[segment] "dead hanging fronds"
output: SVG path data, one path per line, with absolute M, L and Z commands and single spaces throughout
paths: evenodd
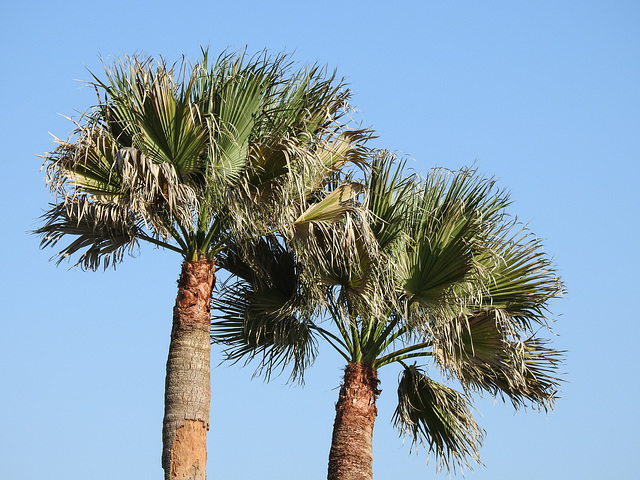
M 84 269 L 95 270 L 101 266 L 106 267 L 113 266 L 121 261 L 125 253 L 132 253 L 140 238 L 144 238 L 140 223 L 124 209 L 117 205 L 90 201 L 76 197 L 53 206 L 44 216 L 45 224 L 33 232 L 41 237 L 41 247 L 53 247 L 64 237 L 68 235 L 73 236 L 74 241 L 67 245 L 56 254 L 59 263 L 77 252 L 82 252 L 75 265 L 80 266 Z
M 174 166 L 168 163 L 156 163 L 135 148 L 128 147 L 119 149 L 114 157 L 122 182 L 120 201 L 126 203 L 129 209 L 140 214 L 145 221 L 149 221 L 151 228 L 160 235 L 164 237 L 169 236 L 166 227 L 166 219 L 173 217 L 185 229 L 190 232 L 194 232 L 195 228 L 193 220 L 194 214 L 199 208 L 199 203 L 195 190 L 189 185 L 179 180 Z
M 245 176 L 219 200 L 233 207 L 235 212 L 235 230 L 246 236 L 253 236 L 279 229 L 287 230 L 290 237 L 292 229 L 305 229 L 312 223 L 318 225 L 322 222 L 333 222 L 348 211 L 353 211 L 355 207 L 354 199 L 363 193 L 359 185 L 345 180 L 340 193 L 340 198 L 334 203 L 337 193 L 327 200 L 326 195 L 332 195 L 332 179 L 341 168 L 363 164 L 366 149 L 363 145 L 369 135 L 363 131 L 330 132 L 330 134 L 307 132 L 288 133 L 277 138 L 267 137 L 257 139 L 249 145 Z M 325 218 L 318 218 L 320 209 L 325 214 Z M 330 220 L 326 215 L 334 215 Z M 361 209 L 361 214 L 367 210 Z
M 197 195 L 193 188 L 179 179 L 174 166 L 167 163 L 157 163 L 132 146 L 119 148 L 115 141 L 101 126 L 91 125 L 75 129 L 75 139 L 71 141 L 57 140 L 58 147 L 46 157 L 47 181 L 52 192 L 65 204 L 77 197 L 83 197 L 88 202 L 99 204 L 114 204 L 130 211 L 130 215 L 139 216 L 157 237 L 168 238 L 167 219 L 173 218 L 188 231 L 193 231 L 193 212 L 198 210 Z

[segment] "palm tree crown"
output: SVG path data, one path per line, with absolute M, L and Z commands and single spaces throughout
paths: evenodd
M 547 302 L 561 294 L 563 288 L 538 240 L 505 213 L 510 197 L 495 187 L 495 181 L 479 178 L 472 169 L 453 172 L 435 169 L 425 178 L 404 174 L 404 165 L 388 152 L 377 152 L 364 179 L 368 216 L 360 218 L 355 250 L 331 249 L 344 234 L 341 224 L 322 234 L 325 256 L 330 257 L 315 274 L 325 293 L 321 309 L 302 315 L 304 299 L 296 295 L 300 271 L 295 254 L 278 243 L 262 243 L 259 248 L 271 261 L 270 271 L 257 274 L 238 261 L 235 266 L 236 281 L 225 286 L 228 293 L 214 303 L 220 312 L 213 322 L 212 338 L 226 345 L 229 360 L 258 358 L 264 372 L 292 361 L 294 378 L 313 360 L 317 341 L 326 340 L 346 361 L 345 383 L 338 402 L 329 478 L 368 478 L 368 474 L 345 474 L 339 464 L 345 453 L 336 447 L 346 433 L 338 428 L 347 412 L 341 399 L 351 394 L 345 388 L 355 375 L 368 387 L 371 404 L 378 395 L 376 370 L 393 362 L 403 366 L 398 388 L 398 405 L 393 418 L 396 427 L 435 454 L 439 467 L 450 469 L 480 461 L 478 451 L 484 433 L 470 414 L 471 392 L 480 391 L 509 398 L 515 407 L 530 404 L 546 409 L 552 407 L 559 381 L 555 373 L 562 354 L 547 347 L 545 340 L 537 336 L 539 328 L 548 329 Z M 426 361 L 438 368 L 440 376 L 460 383 L 462 393 L 442 384 L 427 374 Z M 357 441 L 347 432 L 346 448 Z M 277 305 L 269 292 L 275 290 L 280 293 Z M 374 237 L 376 248 L 371 248 L 367 238 Z M 353 461 L 367 455 L 367 446 Z M 375 410 L 366 414 L 375 419 Z
M 58 148 L 45 156 L 48 182 L 58 201 L 46 215 L 46 224 L 35 232 L 43 236 L 42 246 L 53 246 L 66 235 L 76 239 L 58 253 L 59 260 L 79 252 L 78 264 L 90 270 L 118 262 L 142 240 L 181 253 L 185 258 L 212 257 L 238 238 L 250 238 L 296 223 L 308 207 L 310 199 L 324 187 L 328 175 L 350 162 L 361 162 L 363 141 L 370 135 L 365 129 L 349 129 L 342 120 L 348 112 L 349 90 L 317 65 L 293 73 L 287 56 L 270 57 L 265 54 L 248 59 L 243 55 L 222 55 L 210 68 L 206 51 L 201 62 L 190 67 L 188 63 L 170 66 L 162 59 L 155 65 L 152 59 L 125 58 L 106 71 L 106 81 L 95 77 L 92 84 L 98 93 L 98 105 L 84 115 L 68 141 L 57 140 Z M 297 223 L 313 222 L 311 216 Z

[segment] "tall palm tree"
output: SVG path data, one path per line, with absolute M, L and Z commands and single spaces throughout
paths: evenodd
M 260 260 L 247 245 L 276 232 L 291 242 L 302 233 L 338 220 L 354 207 L 355 186 L 346 183 L 326 190 L 332 174 L 349 164 L 361 163 L 369 131 L 347 126 L 349 92 L 343 82 L 316 65 L 295 71 L 287 56 L 222 54 L 211 66 L 205 50 L 200 62 L 168 65 L 165 61 L 126 56 L 105 69 L 104 81 L 95 76 L 92 84 L 98 95 L 98 103 L 77 122 L 69 140 L 57 140 L 57 149 L 44 156 L 48 182 L 56 200 L 44 217 L 44 225 L 34 232 L 42 236 L 41 247 L 55 246 L 62 238 L 71 238 L 57 254 L 58 262 L 76 253 L 78 266 L 91 270 L 115 265 L 143 241 L 180 254 L 183 260 L 175 306 L 166 374 L 162 464 L 166 479 L 204 479 L 210 403 L 210 302 L 214 286 L 216 262 L 229 248 L 247 263 L 259 265 Z M 304 248 L 314 249 L 313 241 L 305 241 Z
M 313 358 L 318 340 L 325 340 L 345 359 L 346 367 L 338 399 L 329 460 L 328 480 L 372 479 L 372 437 L 379 391 L 378 369 L 395 362 L 403 367 L 398 386 L 398 405 L 393 417 L 396 427 L 436 456 L 439 468 L 469 467 L 478 460 L 483 432 L 471 415 L 471 395 L 475 390 L 509 398 L 515 407 L 530 404 L 546 409 L 552 407 L 560 379 L 554 375 L 563 354 L 546 346 L 546 340 L 538 337 L 538 328 L 548 328 L 546 313 L 549 300 L 561 294 L 563 288 L 538 240 L 505 214 L 509 196 L 495 188 L 495 181 L 478 178 L 472 170 L 449 172 L 437 168 L 422 180 L 415 176 L 404 176 L 402 164 L 386 152 L 380 152 L 373 160 L 365 182 L 369 215 L 361 218 L 358 238 L 375 237 L 377 250 L 356 241 L 357 249 L 342 252 L 335 240 L 344 238 L 343 224 L 321 234 L 332 262 L 324 262 L 325 269 L 316 271 L 316 280 L 326 291 L 321 308 L 312 311 L 296 293 L 301 283 L 295 255 L 277 242 L 260 244 L 263 256 L 272 258 L 269 271 L 256 273 L 237 261 L 234 280 L 214 305 L 221 313 L 214 315 L 213 338 L 226 345 L 229 360 L 258 358 L 267 373 L 292 361 L 294 378 Z M 438 377 L 459 382 L 461 392 L 437 381 Z M 427 363 L 434 367 L 436 375 L 428 375 Z

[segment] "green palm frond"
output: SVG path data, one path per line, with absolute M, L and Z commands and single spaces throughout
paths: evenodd
M 420 443 L 435 455 L 439 469 L 455 470 L 456 466 L 471 468 L 471 461 L 480 464 L 479 452 L 483 439 L 484 433 L 474 420 L 470 410 L 470 398 L 429 378 L 419 367 L 412 365 L 405 368 L 401 375 L 398 390 L 398 405 L 393 416 L 394 425 L 403 433 L 410 436 L 414 444 Z
M 211 167 L 214 177 L 220 178 L 230 185 L 236 184 L 250 160 L 248 156 L 250 145 L 256 136 L 257 122 L 270 108 L 269 103 L 275 83 L 280 82 L 279 71 L 282 67 L 282 57 L 271 59 L 265 57 L 246 61 L 245 55 L 235 56 L 223 54 L 207 74 L 208 87 L 198 100 L 206 117 L 211 139 Z
M 325 247 L 322 265 L 326 267 L 320 270 L 321 274 L 319 280 L 325 285 L 340 287 L 341 295 L 348 296 L 350 302 L 364 302 L 361 308 L 366 308 L 368 312 L 375 310 L 375 304 L 370 297 L 371 289 L 377 286 L 371 282 L 374 269 L 378 268 L 377 261 L 382 261 L 380 257 L 375 257 L 365 244 L 364 240 L 359 235 L 349 243 L 344 242 L 351 234 L 347 228 L 333 228 L 331 232 L 331 239 L 320 243 L 320 248 Z
M 291 80 L 282 86 L 274 97 L 273 103 L 276 107 L 267 119 L 271 124 L 292 126 L 299 130 L 305 130 L 313 134 L 324 128 L 329 127 L 334 120 L 338 119 L 346 113 L 344 110 L 350 95 L 342 80 L 336 81 L 336 74 L 327 75 L 326 69 L 317 65 L 313 65 L 299 71 Z
M 257 358 L 258 364 L 256 375 L 264 375 L 267 381 L 276 370 L 291 366 L 291 380 L 302 381 L 304 371 L 313 361 L 317 352 L 317 342 L 310 324 L 299 320 L 287 307 L 285 298 L 276 290 L 268 290 L 257 292 L 241 287 L 226 287 L 220 293 L 220 297 L 213 301 L 213 306 L 218 312 L 212 317 L 212 341 L 225 346 L 224 352 L 228 361 L 235 362 L 243 360 L 246 364 Z
M 249 264 L 241 257 L 247 253 L 239 251 L 227 251 L 221 260 L 223 267 L 235 275 L 235 280 L 224 286 L 212 304 L 215 311 L 212 320 L 212 340 L 225 346 L 226 359 L 233 362 L 258 360 L 257 374 L 263 375 L 268 379 L 275 370 L 292 365 L 291 380 L 302 380 L 304 371 L 313 361 L 317 352 L 317 342 L 314 326 L 309 319 L 311 315 L 308 309 L 316 309 L 312 303 L 305 305 L 304 301 L 309 299 L 300 292 L 301 284 L 292 255 L 276 239 L 269 241 L 259 241 L 248 256 Z
M 371 228 L 381 250 L 390 249 L 402 236 L 406 234 L 405 230 L 410 214 L 409 208 L 410 204 L 410 198 L 416 193 L 417 183 L 414 176 L 404 176 L 404 169 L 407 161 L 400 161 L 388 151 L 379 151 L 374 154 L 370 170 L 365 181 L 369 191 L 368 207 L 371 213 Z M 404 249 L 406 245 L 401 245 L 399 249 Z M 403 255 L 405 251 L 400 251 L 398 255 Z
M 109 69 L 105 67 L 106 81 L 102 81 L 94 75 L 94 84 L 97 89 L 101 88 L 107 97 L 103 108 L 108 127 L 118 141 L 136 148 L 157 163 L 168 163 L 174 166 L 179 176 L 186 176 L 196 173 L 203 173 L 202 156 L 208 140 L 207 132 L 197 107 L 191 100 L 192 91 L 201 73 L 199 68 L 194 68 L 189 75 L 184 62 L 176 74 L 175 67 L 169 67 L 163 59 L 159 60 L 154 69 L 151 65 L 151 60 L 143 60 L 133 57 L 122 60 Z
M 531 330 L 535 325 L 547 326 L 546 311 L 549 300 L 561 296 L 564 292 L 564 286 L 557 276 L 551 259 L 546 255 L 538 238 L 515 223 L 505 225 L 504 231 L 495 237 L 488 245 L 488 251 L 492 253 L 481 259 L 484 269 L 488 274 L 484 282 L 486 291 L 472 307 L 479 308 L 498 308 L 508 313 L 511 318 L 527 330 Z
M 231 206 L 235 213 L 236 229 L 249 237 L 273 230 L 274 225 L 292 225 L 309 205 L 309 201 L 326 187 L 328 177 L 345 165 L 362 163 L 366 150 L 363 145 L 372 136 L 366 129 L 347 129 L 338 122 L 349 96 L 348 90 L 342 88 L 342 84 L 333 85 L 333 78 L 322 78 L 323 71 L 315 67 L 303 70 L 288 77 L 290 65 L 286 56 L 269 57 L 265 54 L 248 62 L 225 60 L 224 65 L 232 65 L 218 82 L 222 86 L 238 84 L 243 77 L 251 77 L 233 97 L 234 101 L 256 92 L 250 105 L 244 105 L 245 120 L 253 126 L 248 137 L 240 133 L 246 130 L 232 124 L 231 129 L 247 166 L 238 182 L 224 196 L 219 198 L 220 208 Z M 220 124 L 221 112 L 215 117 Z
M 434 170 L 425 181 L 422 191 L 411 199 L 417 204 L 409 208 L 414 214 L 408 229 L 410 241 L 407 247 L 407 254 L 400 259 L 400 267 L 405 291 L 412 302 L 428 306 L 434 306 L 440 303 L 449 289 L 464 282 L 468 274 L 478 267 L 476 258 L 478 251 L 485 247 L 486 237 L 492 230 L 491 225 L 502 220 L 504 207 L 508 205 L 508 197 L 495 189 L 493 181 L 476 177 L 473 171 L 446 172 L 442 170 Z
M 437 360 L 445 370 L 453 373 L 465 386 L 490 392 L 492 396 L 507 395 L 515 407 L 523 406 L 530 403 L 546 409 L 552 406 L 561 380 L 558 376 L 557 369 L 563 356 L 562 352 L 547 348 L 544 340 L 532 337 L 522 341 L 507 314 L 498 310 L 485 310 L 466 317 L 459 318 L 440 328 L 435 335 L 434 350 Z
M 358 162 L 362 156 L 361 146 L 371 134 L 365 129 L 345 129 L 337 122 L 344 113 L 350 94 L 342 82 L 336 82 L 335 75 L 326 77 L 326 70 L 316 66 L 307 67 L 289 76 L 292 64 L 287 55 L 269 56 L 265 52 L 248 60 L 242 55 L 235 57 L 223 54 L 211 71 L 208 81 L 216 87 L 208 89 L 215 92 L 215 98 L 207 97 L 201 103 L 204 111 L 211 113 L 207 118 L 213 118 L 211 129 L 218 135 L 215 147 L 221 160 L 248 169 L 248 187 L 256 193 L 272 187 L 271 183 L 286 172 L 293 179 L 305 179 L 307 191 L 311 191 L 322 186 L 317 180 L 309 182 L 311 173 L 323 179 L 331 172 L 348 162 Z

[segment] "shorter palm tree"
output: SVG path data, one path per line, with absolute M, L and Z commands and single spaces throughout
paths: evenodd
M 259 272 L 227 256 L 226 263 L 236 276 L 214 305 L 220 313 L 213 322 L 212 339 L 226 344 L 229 360 L 258 359 L 259 369 L 268 374 L 292 361 L 292 378 L 297 378 L 314 358 L 318 340 L 326 340 L 347 363 L 336 409 L 329 463 L 329 480 L 372 479 L 372 435 L 379 391 L 378 369 L 395 362 L 402 367 L 398 388 L 398 405 L 392 419 L 397 428 L 436 456 L 439 468 L 469 467 L 478 461 L 483 432 L 471 415 L 471 395 L 475 390 L 509 398 L 515 407 L 531 403 L 545 409 L 552 407 L 560 379 L 555 375 L 562 353 L 547 347 L 545 341 L 537 336 L 537 329 L 548 326 L 546 315 L 548 301 L 562 293 L 562 286 L 538 240 L 507 217 L 508 195 L 496 189 L 494 181 L 478 178 L 473 171 L 446 172 L 438 168 L 423 180 L 415 176 L 404 177 L 403 165 L 387 152 L 376 154 L 364 183 L 369 214 L 358 219 L 356 250 L 341 249 L 346 223 L 314 234 L 317 242 L 326 245 L 323 268 L 310 273 L 302 268 L 292 250 L 276 239 L 256 245 L 271 267 Z M 305 294 L 312 279 L 325 293 L 322 305 L 310 305 Z M 444 385 L 428 374 L 427 362 L 445 379 L 458 381 L 462 392 Z

